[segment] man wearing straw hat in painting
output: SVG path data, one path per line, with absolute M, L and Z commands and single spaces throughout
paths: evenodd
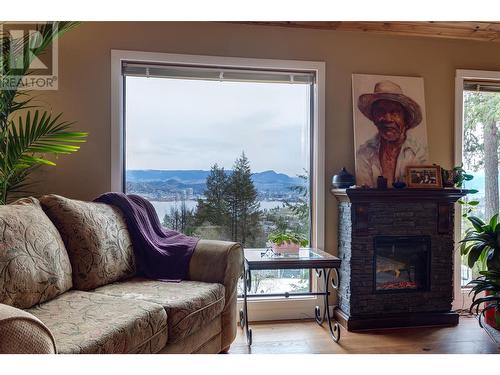
M 390 187 L 396 180 L 404 181 L 406 166 L 424 164 L 427 158 L 426 147 L 408 135 L 407 131 L 419 125 L 422 121 L 422 114 L 419 104 L 409 97 L 403 94 L 401 87 L 392 81 L 386 80 L 376 83 L 373 93 L 360 95 L 357 104 L 360 111 L 376 126 L 378 131 L 376 135 L 360 146 L 356 154 L 356 170 L 357 184 L 372 187 L 376 186 L 377 176 L 385 176 Z

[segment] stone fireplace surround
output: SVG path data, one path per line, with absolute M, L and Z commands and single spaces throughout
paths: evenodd
M 466 194 L 465 190 L 451 189 L 411 189 L 331 189 L 332 194 L 338 199 L 338 256 L 341 260 L 341 266 L 339 270 L 340 283 L 338 291 L 338 307 L 335 311 L 336 319 L 349 331 L 354 331 L 367 329 L 433 325 L 458 325 L 458 314 L 451 311 L 453 296 L 454 242 L 454 202 Z M 424 236 L 430 240 L 430 267 L 429 284 L 426 290 L 399 290 L 392 292 L 377 293 L 375 289 L 374 260 L 374 240 L 380 236 Z

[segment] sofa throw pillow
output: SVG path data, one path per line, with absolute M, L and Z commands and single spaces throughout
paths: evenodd
M 130 277 L 135 275 L 135 262 L 132 244 L 125 220 L 120 210 L 115 207 L 101 203 L 88 202 L 70 199 L 56 195 L 45 195 L 39 199 L 47 215 L 52 221 L 59 231 L 67 249 L 73 270 L 73 287 L 80 290 L 90 290 L 109 283 Z
M 29 308 L 35 305 L 52 299 L 68 290 L 72 287 L 72 268 L 64 244 L 58 231 L 43 211 L 38 200 L 34 198 L 25 198 L 8 205 L 0 205 L 0 303 L 20 308 Z

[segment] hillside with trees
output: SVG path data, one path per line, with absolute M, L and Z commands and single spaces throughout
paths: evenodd
M 242 243 L 246 247 L 264 247 L 269 233 L 273 231 L 289 229 L 309 236 L 309 198 L 306 174 L 297 178 L 298 183 L 289 186 L 288 189 L 293 199 L 289 201 L 284 201 L 283 206 L 268 210 L 261 209 L 249 161 L 243 152 L 235 161 L 230 173 L 215 163 L 211 168 L 206 178 L 203 199 L 199 199 L 195 209 L 187 208 L 185 201 L 181 201 L 180 206 L 172 207 L 163 219 L 163 223 L 166 227 L 203 238 L 233 241 Z M 261 179 L 268 178 L 268 174 L 261 176 Z M 272 183 L 271 179 L 266 183 Z

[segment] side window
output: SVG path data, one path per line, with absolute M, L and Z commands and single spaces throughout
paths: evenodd
M 466 188 L 478 190 L 476 194 L 471 195 L 467 200 L 476 202 L 472 205 L 463 210 L 464 214 L 474 215 L 486 221 L 499 212 L 499 155 L 500 87 L 498 82 L 471 82 L 465 81 L 463 95 L 463 143 L 462 152 L 463 168 L 473 176 L 472 180 L 466 182 Z M 461 273 L 463 286 L 473 279 L 479 276 L 479 271 L 486 269 L 486 259 L 480 259 L 471 270 L 468 266 L 465 256 L 462 260 Z M 462 238 L 467 230 L 471 227 L 471 223 L 463 215 L 462 220 Z

